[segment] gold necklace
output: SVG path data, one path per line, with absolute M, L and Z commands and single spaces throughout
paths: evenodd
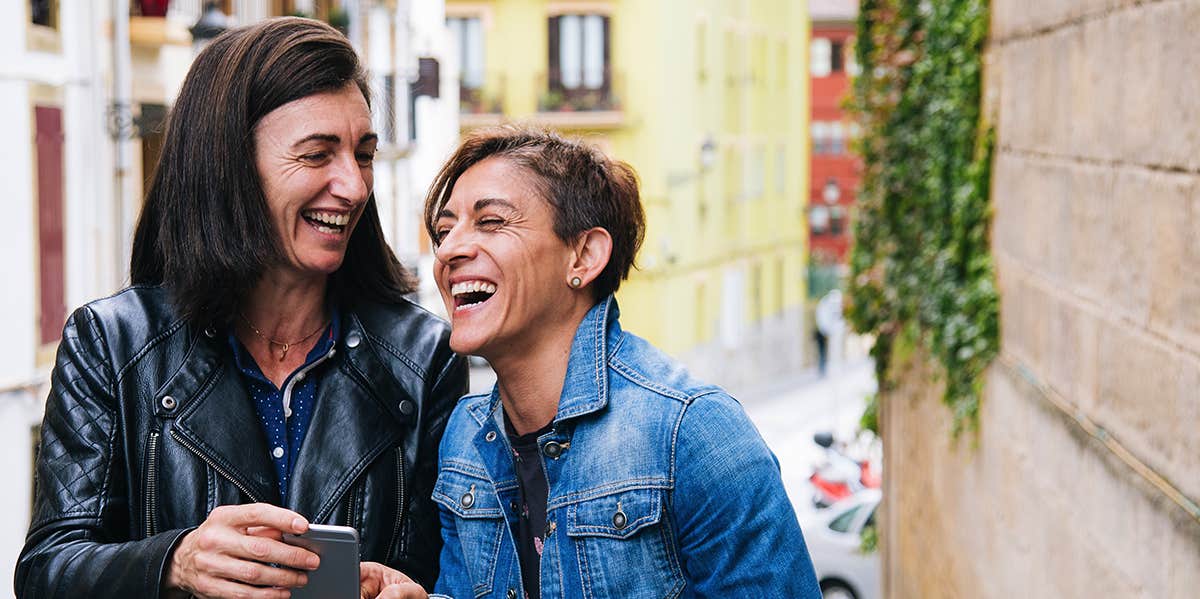
M 249 319 L 239 312 L 239 315 L 257 336 L 268 342 L 269 346 L 281 346 L 281 353 L 278 360 L 283 361 L 286 357 L 286 355 L 291 347 L 306 341 L 328 326 L 329 321 L 327 321 L 315 330 L 298 340 L 291 342 L 283 342 L 270 338 L 263 333 L 248 320 Z

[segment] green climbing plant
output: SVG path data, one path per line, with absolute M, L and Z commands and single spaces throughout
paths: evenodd
M 998 296 L 989 244 L 990 201 L 989 190 L 993 135 L 982 118 L 981 103 L 984 46 L 988 27 L 987 0 L 861 0 L 855 54 L 862 73 L 855 79 L 851 107 L 864 131 L 856 149 L 865 161 L 850 266 L 848 318 L 856 330 L 877 336 L 873 352 L 881 388 L 888 389 L 888 366 L 897 338 L 908 334 L 944 367 L 945 401 L 954 413 L 955 434 L 976 424 L 984 372 L 999 350 Z

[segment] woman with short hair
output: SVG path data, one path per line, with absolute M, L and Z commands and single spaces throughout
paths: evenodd
M 132 287 L 80 308 L 70 317 L 61 340 L 43 427 L 33 519 L 15 576 L 17 596 L 45 598 L 172 596 L 283 598 L 318 564 L 317 555 L 281 541 L 282 533 L 304 533 L 309 522 L 353 526 L 359 533 L 364 597 L 423 597 L 424 591 L 394 568 L 429 586 L 436 580 L 440 538 L 432 493 L 435 454 L 449 411 L 466 387 L 466 364 L 449 350 L 446 324 L 404 299 L 414 282 L 385 243 L 372 190 L 375 143 L 365 74 L 345 36 L 318 21 L 285 17 L 234 30 L 214 40 L 192 65 L 170 117 L 162 154 L 136 229 L 131 262 Z
M 444 542 L 436 593 L 459 598 L 596 598 L 726 597 L 819 598 L 820 593 L 793 508 L 784 491 L 776 461 L 736 400 L 719 388 L 694 379 L 679 364 L 638 337 L 622 330 L 614 294 L 629 272 L 644 234 L 644 215 L 633 170 L 590 147 L 542 131 L 508 128 L 474 134 L 465 140 L 438 175 L 426 199 L 425 221 L 436 248 L 435 277 L 452 323 L 451 346 L 456 352 L 484 356 L 498 375 L 492 393 L 465 397 L 455 408 L 442 441 L 434 500 L 440 505 Z

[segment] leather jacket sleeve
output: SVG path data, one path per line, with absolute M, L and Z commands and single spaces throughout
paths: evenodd
M 411 542 L 407 549 L 407 559 L 395 567 L 420 583 L 428 590 L 432 589 L 439 572 L 438 561 L 442 546 L 438 507 L 431 498 L 438 471 L 438 448 L 449 417 L 459 399 L 468 392 L 468 364 L 464 357 L 454 354 L 443 365 L 429 392 L 420 437 L 418 455 L 414 470 L 411 511 L 407 518 Z
M 43 424 L 36 481 L 37 489 L 32 523 L 15 572 L 16 597 L 46 599 L 88 597 L 101 598 L 158 597 L 166 560 L 177 541 L 189 529 L 171 530 L 140 540 L 130 540 L 129 513 L 119 412 L 114 392 L 116 377 L 106 353 L 105 340 L 93 313 L 86 307 L 75 312 L 66 324 L 54 369 Z

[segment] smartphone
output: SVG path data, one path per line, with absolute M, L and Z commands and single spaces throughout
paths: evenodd
M 354 527 L 310 524 L 308 532 L 300 535 L 284 533 L 283 542 L 302 547 L 317 554 L 321 561 L 317 570 L 308 572 L 308 582 L 305 587 L 290 590 L 292 599 L 360 599 L 360 590 L 358 532 Z

